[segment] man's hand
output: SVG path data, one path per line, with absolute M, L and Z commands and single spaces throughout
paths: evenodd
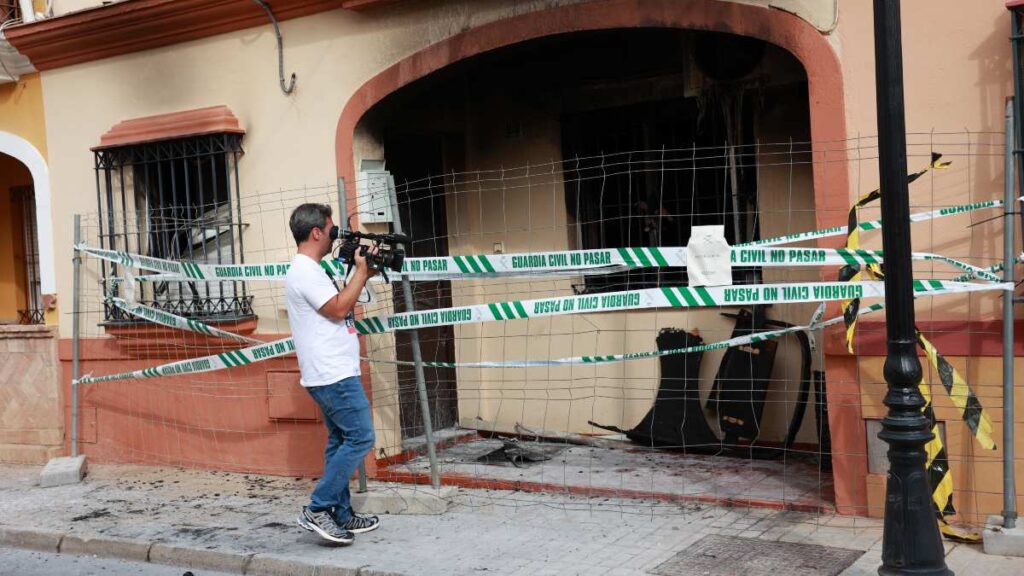
M 378 271 L 369 267 L 368 259 L 377 255 L 378 251 L 377 247 L 370 247 L 367 251 L 367 255 L 362 255 L 362 248 L 357 249 L 353 255 L 357 274 L 361 274 L 366 278 L 372 277 L 378 274 Z
M 320 314 L 335 321 L 342 321 L 352 312 L 358 300 L 359 295 L 364 288 L 369 278 L 377 275 L 378 271 L 369 267 L 368 258 L 378 253 L 377 248 L 370 248 L 367 255 L 361 254 L 361 249 L 357 248 L 353 256 L 355 267 L 355 271 L 346 286 L 339 292 L 337 296 L 329 300 L 319 309 Z

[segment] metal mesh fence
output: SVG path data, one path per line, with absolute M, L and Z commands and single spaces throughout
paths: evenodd
M 871 277 L 836 285 L 841 267 L 864 271 L 882 260 L 877 201 L 850 212 L 852 202 L 877 187 L 876 140 L 868 136 L 826 146 L 834 152 L 820 156 L 818 143 L 796 142 L 633 151 L 514 167 L 435 174 L 393 184 L 377 179 L 268 191 L 242 185 L 228 223 L 220 221 L 217 202 L 181 208 L 128 202 L 81 218 L 83 245 L 124 252 L 126 257 L 85 255 L 80 302 L 82 370 L 81 447 L 98 459 L 288 475 L 318 475 L 325 432 L 315 405 L 299 385 L 295 357 L 280 347 L 264 357 L 252 348 L 289 337 L 280 267 L 295 255 L 287 221 L 293 207 L 308 201 L 337 206 L 346 192 L 344 221 L 367 232 L 390 233 L 397 218 L 411 241 L 405 247 L 414 311 L 405 306 L 400 274 L 370 282 L 359 311 L 365 385 L 372 405 L 377 439 L 369 474 L 376 479 L 423 484 L 431 482 L 425 422 L 414 363 L 411 330 L 417 329 L 425 392 L 441 483 L 491 489 L 488 504 L 518 505 L 528 499 L 519 490 L 566 494 L 565 506 L 599 506 L 604 497 L 626 512 L 684 513 L 688 501 L 797 510 L 822 515 L 880 516 L 884 505 L 885 444 L 875 438 L 883 409 L 884 314 Z M 1004 147 L 1002 133 L 910 133 L 909 169 L 926 171 L 911 184 L 918 326 L 945 362 L 921 355 L 953 484 L 951 519 L 975 524 L 1001 507 L 1000 452 L 983 446 L 944 379 L 955 371 L 990 417 L 996 442 L 1001 419 L 1001 295 L 992 275 L 1002 260 Z M 696 286 L 685 247 L 713 225 L 731 247 L 729 286 Z M 854 295 L 862 295 L 852 354 L 847 351 L 845 311 Z M 831 170 L 849 174 L 850 190 L 824 190 L 814 186 Z M 139 175 L 131 175 L 125 199 L 145 197 Z M 860 243 L 851 247 L 847 225 L 852 215 Z M 178 273 L 155 260 L 187 263 Z M 104 377 L 138 370 L 143 373 L 102 381 Z M 211 357 L 213 363 L 182 362 Z

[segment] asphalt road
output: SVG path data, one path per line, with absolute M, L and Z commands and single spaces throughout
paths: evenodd
M 133 562 L 120 560 L 63 554 L 57 554 L 6 548 L 0 548 L 0 575 L 36 576 L 182 576 L 190 572 L 194 576 L 230 576 L 226 573 L 201 570 L 186 570 L 182 568 L 142 562 Z

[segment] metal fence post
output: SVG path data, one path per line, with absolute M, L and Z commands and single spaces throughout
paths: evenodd
M 81 275 L 81 257 L 77 247 L 81 242 L 81 218 L 79 214 L 74 214 L 74 237 L 75 247 L 73 256 L 72 344 L 71 419 L 71 457 L 78 457 L 79 445 L 79 396 L 80 360 L 80 297 Z
M 337 182 L 338 194 L 338 203 L 339 207 L 338 218 L 339 225 L 343 224 L 347 222 L 347 200 L 345 182 L 344 178 L 338 178 Z M 361 461 L 358 468 L 358 484 L 357 493 L 363 493 L 367 491 L 367 477 L 365 461 Z
M 1015 475 L 1014 416 L 1014 289 L 1004 291 L 1003 306 L 1003 450 L 1003 487 L 1004 505 L 1002 513 L 1004 528 L 1014 528 L 1017 520 Z M 1014 141 L 1015 129 L 1014 106 L 1012 101 L 1007 103 L 1005 125 L 1005 161 L 1004 196 L 1005 200 L 1004 233 L 1004 280 L 1010 284 L 1014 282 L 1015 239 L 1014 208 L 1017 204 L 1014 193 L 1015 183 L 1015 166 Z
M 430 472 L 431 486 L 435 489 L 440 488 L 440 474 L 434 441 L 428 394 L 426 388 L 418 330 L 409 330 L 411 334 L 411 343 L 415 373 L 416 383 L 425 435 Z M 392 210 L 393 225 L 395 233 L 402 234 L 403 232 L 397 199 L 397 193 L 394 187 L 389 182 L 388 187 L 389 199 Z M 411 283 L 404 274 L 400 276 L 406 312 L 412 312 L 415 308 L 413 299 Z
M 909 207 L 900 10 L 900 0 L 874 0 L 874 35 L 880 183 L 885 263 L 885 297 L 887 352 L 883 372 L 888 388 L 884 403 L 888 409 L 878 436 L 889 445 L 882 555 L 882 566 L 877 570 L 881 576 L 912 574 L 919 576 L 943 576 L 953 574 L 945 565 L 943 545 L 931 503 L 931 489 L 925 469 L 925 445 L 933 438 L 929 421 L 922 412 L 926 402 L 918 388 L 923 370 L 918 358 L 912 280 Z

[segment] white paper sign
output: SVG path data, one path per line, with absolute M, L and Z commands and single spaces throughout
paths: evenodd
M 135 277 L 131 270 L 127 267 L 123 269 L 125 281 L 121 285 L 120 296 L 130 305 L 136 304 L 135 283 Z
M 690 239 L 686 248 L 687 256 L 687 272 L 690 286 L 727 286 L 732 284 L 731 249 L 724 236 L 724 225 L 710 225 L 692 227 Z

